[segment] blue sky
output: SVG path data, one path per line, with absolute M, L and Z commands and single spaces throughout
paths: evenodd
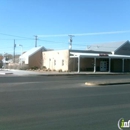
M 130 40 L 130 9 L 129 10 L 130 0 L 63 0 L 65 1 L 59 0 L 0 0 L 0 45 L 1 45 L 0 49 L 0 53 L 9 53 L 13 54 L 13 43 L 15 39 L 17 45 L 16 49 L 16 53 L 20 53 L 22 49 L 18 46 L 19 44 L 23 45 L 23 50 L 25 51 L 34 47 L 35 41 L 34 35 L 38 35 L 38 40 L 37 42 L 38 46 L 43 46 L 47 48 L 56 49 L 68 49 L 68 41 L 69 39 L 68 34 L 76 34 L 93 33 L 102 32 L 125 31 L 129 31 L 129 32 L 125 33 L 110 34 L 90 35 L 86 35 L 80 36 L 76 35 L 73 39 L 73 49 L 86 49 L 86 46 L 95 43 L 107 43 L 113 41 L 119 41 Z M 66 36 L 60 37 L 61 36 L 53 37 L 40 37 L 43 35 L 60 35 L 62 34 L 66 34 Z

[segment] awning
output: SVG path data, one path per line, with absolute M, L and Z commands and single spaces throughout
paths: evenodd
M 117 55 L 109 54 L 97 53 L 99 54 L 95 53 L 97 54 L 93 53 L 80 53 L 74 52 L 70 52 L 70 58 L 83 57 L 96 58 L 117 58 L 130 59 L 130 56 L 128 55 Z

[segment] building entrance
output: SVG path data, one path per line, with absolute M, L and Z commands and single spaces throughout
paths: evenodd
M 107 61 L 100 61 L 100 71 L 107 71 Z

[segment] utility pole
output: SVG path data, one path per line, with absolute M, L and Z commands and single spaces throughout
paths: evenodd
M 74 37 L 74 35 L 68 35 L 69 37 L 69 50 L 72 50 L 72 40 L 73 42 L 72 37 Z
M 15 62 L 15 47 L 16 49 L 15 38 L 14 40 L 14 64 Z
M 37 47 L 37 37 L 39 36 L 35 35 L 35 47 Z

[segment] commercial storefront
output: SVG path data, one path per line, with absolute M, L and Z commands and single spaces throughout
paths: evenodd
M 90 46 L 88 49 L 84 50 L 69 50 L 51 51 L 47 51 L 43 52 L 43 66 L 51 70 L 73 71 L 76 72 L 130 72 L 130 42 L 128 41 L 124 41 L 126 42 L 120 42 L 96 45 Z
M 89 71 L 98 72 L 130 72 L 130 56 L 120 55 L 105 54 L 101 54 L 85 53 L 69 53 L 71 54 L 70 59 L 71 64 L 70 65 L 71 71 L 85 72 Z

